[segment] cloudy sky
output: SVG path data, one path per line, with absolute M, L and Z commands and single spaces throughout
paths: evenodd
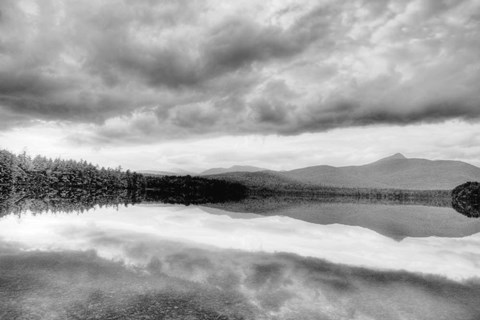
M 293 1 L 123 0 L 80 1 L 68 0 L 0 0 L 0 147 L 17 152 L 87 160 L 104 165 L 143 169 L 171 170 L 177 168 L 192 170 L 237 164 L 283 169 L 319 164 L 345 165 L 365 163 L 400 151 L 409 157 L 456 159 L 480 165 L 480 0 Z

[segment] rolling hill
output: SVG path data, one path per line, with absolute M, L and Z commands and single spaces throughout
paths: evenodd
M 450 190 L 467 181 L 480 181 L 480 168 L 460 161 L 440 160 L 432 160 L 408 158 L 400 154 L 396 154 L 366 165 L 337 167 L 322 165 L 286 171 L 238 172 L 234 174 L 227 172 L 218 172 L 216 176 L 220 177 L 253 184 L 260 183 L 263 179 L 267 179 L 271 185 L 276 184 L 284 185 L 290 182 L 295 183 L 321 186 L 359 188 L 403 189 L 420 190 Z
M 141 170 L 137 172 L 148 176 L 181 176 L 192 175 L 196 175 L 198 174 L 192 172 L 181 170 L 173 171 L 169 171 L 149 170 Z
M 200 173 L 200 175 L 209 175 L 220 174 L 236 172 L 255 172 L 264 171 L 267 169 L 251 166 L 244 166 L 234 165 L 234 166 L 227 168 L 215 168 L 209 169 Z
M 417 189 L 431 190 L 436 189 L 442 190 L 453 189 L 454 187 L 467 181 L 480 180 L 480 168 L 474 166 L 460 161 L 413 159 L 409 159 L 400 154 L 397 154 L 366 165 L 341 167 L 317 166 L 298 169 L 281 173 L 284 177 L 310 184 L 317 184 L 330 186 L 349 187 L 382 188 Z

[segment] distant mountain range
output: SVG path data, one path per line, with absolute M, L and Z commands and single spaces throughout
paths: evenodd
M 174 175 L 179 176 L 192 175 L 211 175 L 228 173 L 239 172 L 252 172 L 267 171 L 268 169 L 251 166 L 245 166 L 235 165 L 228 168 L 212 168 L 199 173 L 188 171 L 178 169 L 173 171 L 148 170 L 142 170 L 137 173 L 148 175 L 167 175 L 169 176 Z
M 480 181 L 480 168 L 460 161 L 415 159 L 410 159 L 400 154 L 396 154 L 366 165 L 338 167 L 324 165 L 309 167 L 287 171 L 259 171 L 251 170 L 247 172 L 239 172 L 241 167 L 234 167 L 227 169 L 214 169 L 203 173 L 250 184 L 254 181 L 259 182 L 268 177 L 269 184 L 278 184 L 283 185 L 289 182 L 333 187 L 407 189 L 422 190 L 449 190 L 467 181 Z
M 281 173 L 285 177 L 311 184 L 318 184 L 330 186 L 349 187 L 388 188 L 413 189 L 453 189 L 454 187 L 467 181 L 480 181 L 480 168 L 474 166 L 463 162 L 458 161 L 415 159 L 409 159 L 400 154 L 397 154 L 366 165 L 358 166 L 337 167 L 325 166 L 318 166 L 303 168 Z
M 314 166 L 287 171 L 275 171 L 252 166 L 241 166 L 237 165 L 227 168 L 213 168 L 202 172 L 198 174 L 184 171 L 174 172 L 147 170 L 139 172 L 148 175 L 194 175 L 209 176 L 237 181 L 249 185 L 273 186 L 278 185 L 285 186 L 290 184 L 356 188 L 373 188 L 427 190 L 449 190 L 468 181 L 480 181 L 480 168 L 461 161 L 439 160 L 430 160 L 414 158 L 406 158 L 403 154 L 398 153 L 366 165 L 337 167 L 325 165 Z
M 169 171 L 149 170 L 141 170 L 137 172 L 145 175 L 160 176 L 180 176 L 193 175 L 197 175 L 197 173 L 182 170 L 170 171 Z
M 268 169 L 251 166 L 243 166 L 235 165 L 228 168 L 214 168 L 201 172 L 200 175 L 210 175 L 227 173 L 234 172 L 254 172 L 265 171 Z

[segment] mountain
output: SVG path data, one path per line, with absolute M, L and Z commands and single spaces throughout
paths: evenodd
M 251 186 L 270 188 L 301 188 L 301 185 L 306 185 L 353 188 L 407 189 L 418 190 L 450 190 L 459 185 L 468 181 L 480 181 L 480 168 L 461 161 L 439 160 L 432 160 L 413 158 L 406 158 L 403 154 L 398 153 L 366 165 L 337 167 L 325 165 L 314 166 L 287 171 L 274 171 L 252 166 L 233 166 L 229 168 L 214 168 L 204 171 L 200 175 L 240 182 L 246 185 Z M 142 171 L 141 173 L 153 175 L 185 175 L 190 173 L 182 172 Z
M 206 178 L 210 178 L 219 179 L 240 183 L 250 188 L 256 188 L 274 190 L 278 191 L 281 190 L 303 189 L 305 187 L 305 183 L 297 181 L 293 179 L 282 176 L 279 172 L 266 170 L 268 171 L 246 172 L 232 172 L 222 173 L 210 175 L 205 175 Z
M 396 154 L 366 165 L 356 166 L 337 167 L 327 166 L 315 166 L 283 172 L 278 172 L 278 174 L 293 180 L 309 184 L 340 187 L 371 188 L 394 188 L 403 189 L 444 190 L 453 189 L 454 187 L 467 181 L 480 181 L 480 168 L 460 161 L 436 160 L 435 161 L 423 159 L 407 158 L 401 154 Z
M 243 166 L 235 165 L 228 168 L 215 168 L 209 169 L 200 173 L 200 175 L 211 175 L 228 173 L 235 172 L 256 172 L 268 170 L 267 169 L 251 166 Z
M 145 175 L 158 176 L 181 176 L 192 175 L 196 175 L 196 173 L 185 171 L 180 171 L 182 170 L 176 171 L 167 171 L 149 170 L 141 170 L 137 172 Z

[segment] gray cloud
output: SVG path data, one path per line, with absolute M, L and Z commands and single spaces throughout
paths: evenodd
M 234 251 L 214 251 L 185 247 L 181 244 L 162 241 L 136 246 L 137 242 L 127 244 L 124 237 L 117 242 L 99 237 L 96 241 L 100 244 L 126 245 L 125 252 L 135 259 L 145 259 L 145 265 L 138 265 L 135 270 L 148 272 L 134 272 L 124 264 L 99 257 L 95 251 L 23 251 L 0 241 L 0 265 L 2 285 L 0 291 L 7 302 L 2 310 L 7 315 L 12 313 L 26 317 L 48 308 L 50 314 L 63 314 L 74 306 L 79 307 L 91 301 L 97 303 L 88 305 L 101 316 L 125 309 L 143 314 L 151 314 L 152 310 L 165 310 L 164 305 L 158 303 L 169 297 L 180 303 L 178 297 L 191 300 L 208 310 L 211 305 L 224 312 L 235 312 L 238 318 L 315 319 L 402 319 L 406 317 L 414 319 L 477 319 L 480 312 L 478 304 L 480 284 L 477 279 L 460 282 L 451 281 L 441 277 L 400 271 L 392 272 L 334 264 L 322 260 L 281 253 L 271 254 Z M 147 303 L 148 310 L 131 307 L 133 298 L 137 297 L 145 300 L 150 294 L 154 303 Z M 27 309 L 23 301 L 34 296 L 31 303 Z M 66 299 L 51 299 L 61 292 Z M 63 285 L 69 279 L 70 287 Z M 77 294 L 71 295 L 72 287 Z
M 451 2 L 422 0 L 373 2 L 360 0 L 344 3 L 266 5 L 262 7 L 247 3 L 221 6 L 210 1 L 124 1 L 119 3 L 107 0 L 89 4 L 67 0 L 60 2 L 50 1 L 32 2 L 1 1 L 0 8 L 0 126 L 4 129 L 32 124 L 38 120 L 90 124 L 92 131 L 76 140 L 82 142 L 105 143 L 116 141 L 143 141 L 185 137 L 201 134 L 211 135 L 257 133 L 297 134 L 353 126 L 439 122 L 451 119 L 474 120 L 480 118 L 480 99 L 477 92 L 480 79 L 479 51 L 480 7 L 476 1 Z

